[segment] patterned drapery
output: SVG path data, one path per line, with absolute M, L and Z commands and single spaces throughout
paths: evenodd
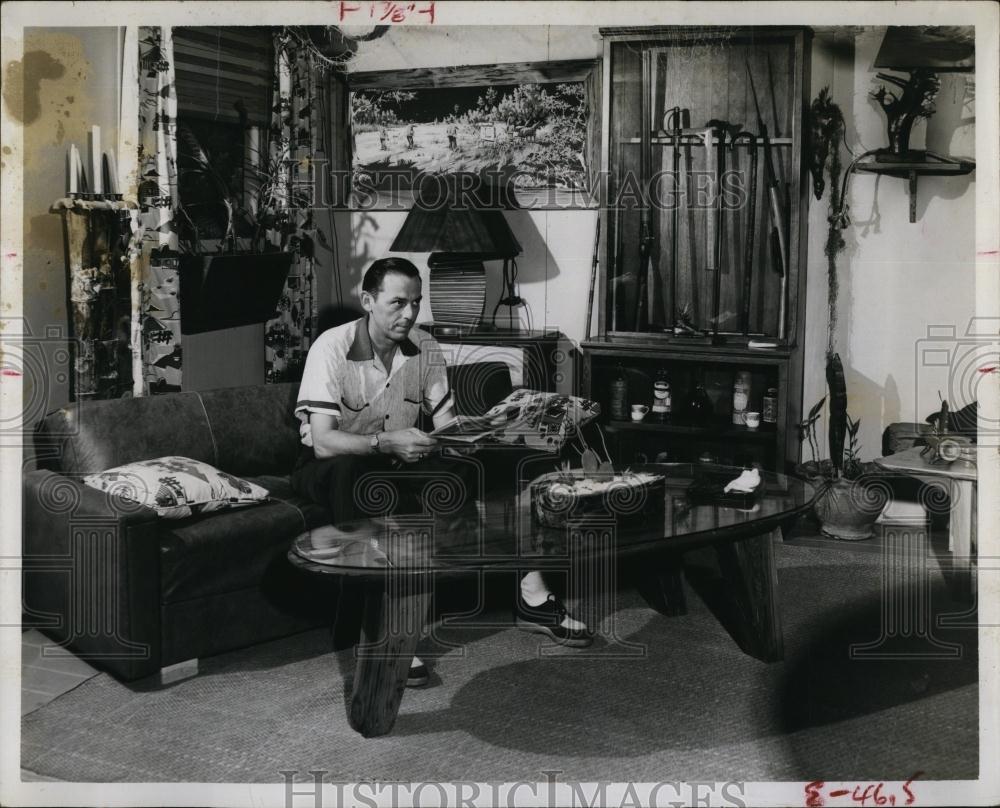
M 182 368 L 177 235 L 174 216 L 177 203 L 177 179 L 176 100 L 172 33 L 170 27 L 148 27 L 139 29 L 139 108 L 138 185 L 141 291 L 142 364 L 145 393 L 180 391 Z
M 317 148 L 319 104 L 312 53 L 282 29 L 274 35 L 275 62 L 272 113 L 269 142 L 269 173 L 275 178 L 265 203 L 270 209 L 268 240 L 295 255 L 275 317 L 265 326 L 266 380 L 272 382 L 299 379 L 314 331 L 317 314 L 314 262 L 315 227 L 313 214 L 315 169 L 313 158 Z

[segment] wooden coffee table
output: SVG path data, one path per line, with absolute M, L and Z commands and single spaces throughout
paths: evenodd
M 693 503 L 687 495 L 688 486 L 707 471 L 729 474 L 729 470 L 688 464 L 658 464 L 631 468 L 665 475 L 664 504 L 642 518 L 589 513 L 561 528 L 543 528 L 532 523 L 528 482 L 513 494 L 489 496 L 478 508 L 467 507 L 456 513 L 429 513 L 379 518 L 313 529 L 297 538 L 289 552 L 291 563 L 315 573 L 349 576 L 361 584 L 364 594 L 362 624 L 348 718 L 352 727 L 367 738 L 390 733 L 397 714 L 411 661 L 430 608 L 432 582 L 447 577 L 481 576 L 482 572 L 578 569 L 580 564 L 625 566 L 634 573 L 637 588 L 649 605 L 664 615 L 683 615 L 686 611 L 682 581 L 683 554 L 691 549 L 713 546 L 738 625 L 737 640 L 745 652 L 768 663 L 783 658 L 783 640 L 777 598 L 777 578 L 772 546 L 777 531 L 811 506 L 817 491 L 808 481 L 767 472 L 751 509 Z

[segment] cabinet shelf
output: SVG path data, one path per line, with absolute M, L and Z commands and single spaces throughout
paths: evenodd
M 764 349 L 749 348 L 746 344 L 711 345 L 703 342 L 687 342 L 682 339 L 656 335 L 617 334 L 582 342 L 583 349 L 602 355 L 611 356 L 635 356 L 648 355 L 661 356 L 667 350 L 671 361 L 700 361 L 708 359 L 714 362 L 744 362 L 766 364 L 788 359 L 794 348 L 786 345 Z
M 650 415 L 645 420 L 638 422 L 619 420 L 610 420 L 602 424 L 602 428 L 608 433 L 621 432 L 643 432 L 667 434 L 689 437 L 697 437 L 715 441 L 737 440 L 742 441 L 756 441 L 762 443 L 772 443 L 776 436 L 776 427 L 771 424 L 765 424 L 755 430 L 722 422 L 709 425 L 696 425 L 680 423 L 662 423 L 650 420 Z
M 691 134 L 683 134 L 681 138 L 681 146 L 704 146 L 704 140 Z M 674 139 L 673 135 L 654 134 L 649 141 L 654 145 L 673 145 Z M 775 146 L 790 146 L 794 144 L 790 137 L 769 138 L 770 143 Z M 632 145 L 639 145 L 643 142 L 640 137 L 631 137 L 627 138 L 619 138 L 617 142 L 621 144 Z M 749 148 L 749 144 L 745 141 L 741 141 L 736 145 L 741 148 Z M 718 139 L 713 139 L 713 145 L 718 145 Z M 762 147 L 759 142 L 757 147 Z

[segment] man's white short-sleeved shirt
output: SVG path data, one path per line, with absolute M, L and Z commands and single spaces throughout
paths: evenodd
M 370 434 L 381 431 L 409 428 L 416 424 L 419 411 L 433 415 L 448 405 L 452 398 L 448 383 L 444 356 L 441 347 L 433 337 L 415 326 L 406 340 L 399 344 L 390 367 L 386 370 L 371 345 L 367 317 L 327 330 L 316 339 L 308 353 L 295 409 L 295 414 L 304 419 L 311 413 L 324 413 L 336 417 L 339 429 L 354 434 Z

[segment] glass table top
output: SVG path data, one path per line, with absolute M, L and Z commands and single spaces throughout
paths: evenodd
M 486 500 L 445 512 L 392 515 L 317 527 L 295 538 L 288 558 L 296 565 L 318 572 L 366 575 L 389 573 L 469 572 L 478 570 L 566 568 L 575 559 L 679 552 L 699 546 L 765 534 L 809 508 L 818 491 L 810 482 L 786 475 L 763 471 L 760 485 L 751 495 L 723 495 L 722 484 L 739 476 L 741 469 L 695 464 L 650 464 L 611 474 L 553 473 L 523 483 L 516 492 L 487 495 Z

